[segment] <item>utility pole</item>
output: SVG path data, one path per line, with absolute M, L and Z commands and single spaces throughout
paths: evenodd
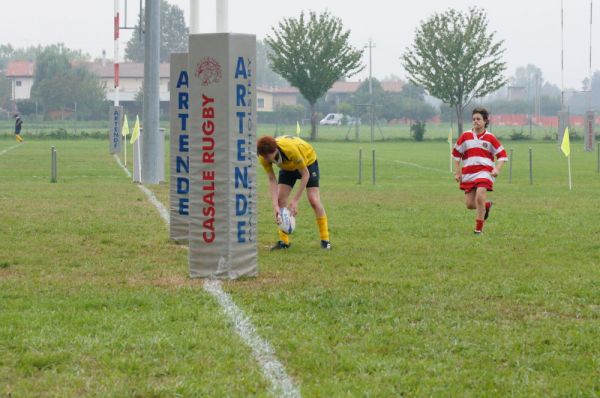
M 145 15 L 145 28 L 144 79 L 143 130 L 141 143 L 142 149 L 142 183 L 153 184 L 158 184 L 163 176 L 160 176 L 161 164 L 164 160 L 164 151 L 161 152 L 162 146 L 160 140 L 162 139 L 159 128 L 159 118 L 160 106 L 159 89 L 160 77 L 159 73 L 160 57 L 160 0 L 146 0 Z
M 374 135 L 375 115 L 373 95 L 372 74 L 372 67 L 373 63 L 372 54 L 372 50 L 376 47 L 372 40 L 373 39 L 369 39 L 368 45 L 365 47 L 369 49 L 369 84 L 370 106 L 370 116 L 371 138 L 371 142 L 374 142 L 374 138 L 375 134 Z

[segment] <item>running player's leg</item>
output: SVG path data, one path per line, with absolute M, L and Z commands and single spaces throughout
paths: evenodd
M 482 233 L 485 219 L 487 195 L 487 188 L 483 187 L 477 187 L 476 192 L 476 199 L 475 197 L 477 214 L 475 232 L 478 233 Z
M 476 191 L 477 190 L 473 189 L 465 193 L 465 202 L 467 209 L 471 210 L 475 210 L 477 208 L 476 205 Z

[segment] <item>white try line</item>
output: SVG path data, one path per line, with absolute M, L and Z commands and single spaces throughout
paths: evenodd
M 250 320 L 238 306 L 234 302 L 230 295 L 225 292 L 220 281 L 206 279 L 203 285 L 204 290 L 214 297 L 220 305 L 224 312 L 232 323 L 236 332 L 249 347 L 260 366 L 264 376 L 270 382 L 272 392 L 275 396 L 289 398 L 301 397 L 300 391 L 294 384 L 292 380 L 287 373 L 284 366 L 276 357 L 275 352 L 270 344 L 259 336 Z M 142 185 L 137 185 L 146 195 L 149 200 L 157 209 L 162 219 L 169 225 L 169 214 L 166 208 L 155 196 L 149 189 Z M 114 158 L 129 178 L 133 176 L 123 165 L 118 155 L 114 154 Z
M 1 151 L 0 152 L 0 156 L 5 154 L 10 151 L 18 147 L 23 145 L 25 143 L 21 143 L 14 145 Z
M 444 173 L 444 174 L 448 174 L 449 172 L 448 170 L 444 170 L 420 165 L 420 164 L 403 161 L 397 160 L 392 160 L 392 162 L 404 165 L 421 169 L 426 170 Z M 387 161 L 389 160 L 383 159 L 380 160 Z
M 380 161 L 397 163 L 403 165 L 417 168 L 430 171 L 440 172 L 448 175 L 448 170 L 444 170 L 436 168 L 425 166 L 415 163 L 398 160 L 392 160 L 381 158 L 376 156 L 376 161 Z M 327 148 L 319 148 L 319 151 L 326 151 L 339 153 L 339 151 L 332 150 Z M 364 161 L 369 161 L 368 152 L 365 151 L 365 156 Z

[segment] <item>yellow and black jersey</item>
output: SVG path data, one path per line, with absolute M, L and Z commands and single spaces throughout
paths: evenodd
M 288 136 L 282 136 L 276 138 L 277 145 L 279 152 L 280 159 L 276 163 L 281 170 L 292 171 L 301 170 L 311 165 L 317 161 L 317 156 L 312 146 L 307 142 L 298 137 Z M 268 162 L 261 156 L 258 157 L 264 169 L 268 172 L 273 170 L 272 163 Z

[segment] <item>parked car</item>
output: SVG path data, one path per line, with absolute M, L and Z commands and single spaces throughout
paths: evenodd
M 327 115 L 320 121 L 320 125 L 334 125 L 338 126 L 342 125 L 342 122 L 344 118 L 344 115 L 339 113 L 331 113 Z

